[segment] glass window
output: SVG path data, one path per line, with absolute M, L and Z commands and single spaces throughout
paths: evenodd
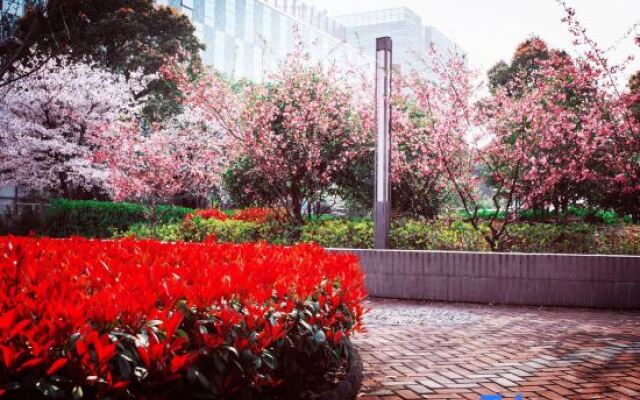
M 225 44 L 224 63 L 225 65 L 224 72 L 230 76 L 235 76 L 235 70 L 237 54 L 237 49 L 234 37 L 228 34 L 225 34 Z
M 183 8 L 187 8 L 193 10 L 194 6 L 194 1 L 192 0 L 182 0 L 181 3 Z
M 264 36 L 264 31 L 263 16 L 264 7 L 261 3 L 256 1 L 254 9 L 254 32 L 255 36 Z
M 204 26 L 202 23 L 194 21 L 192 21 L 192 23 L 195 29 L 195 35 L 198 39 L 200 42 L 204 43 Z
M 236 0 L 235 5 L 236 32 L 233 32 L 240 38 L 244 38 L 245 28 L 246 6 L 246 0 Z
M 250 41 L 248 42 L 253 42 L 254 36 L 254 25 L 255 27 L 254 18 L 254 0 L 246 0 L 245 17 L 245 40 Z
M 204 15 L 204 20 L 206 25 L 208 26 L 212 26 L 212 28 L 215 24 L 215 0 L 205 0 Z
M 226 0 L 226 32 L 232 35 L 236 34 L 236 4 L 235 0 Z
M 226 59 L 225 55 L 226 49 L 225 44 L 226 46 L 225 33 L 218 31 L 215 32 L 214 59 L 214 67 L 218 70 L 223 71 L 225 67 L 225 59 Z
M 263 10 L 263 23 L 262 36 L 265 41 L 270 45 L 273 41 L 272 36 L 273 36 L 272 31 L 272 13 L 270 8 L 264 7 Z
M 181 10 L 183 14 L 190 18 L 191 20 L 193 17 L 193 9 L 182 6 Z
M 281 25 L 280 20 L 285 18 L 280 16 L 280 14 L 276 11 L 272 9 L 271 28 L 271 42 L 272 48 L 275 53 L 279 53 L 280 31 L 281 31 L 280 27 Z
M 253 45 L 249 43 L 245 43 L 245 46 L 243 56 L 244 69 L 243 73 L 246 78 L 253 79 L 254 75 L 254 67 L 255 65 Z
M 245 61 L 244 47 L 242 41 L 237 40 L 235 44 L 235 48 L 236 54 L 234 69 L 233 74 L 234 72 L 234 77 L 241 77 L 246 76 L 245 73 L 246 68 Z
M 214 27 L 215 25 L 216 30 L 222 31 L 226 31 L 226 0 L 216 0 L 215 9 L 215 22 Z
M 204 52 L 203 61 L 206 66 L 215 66 L 215 52 L 216 50 L 215 45 L 215 41 L 216 37 L 214 28 L 211 26 L 205 25 L 204 31 L 205 35 L 205 40 L 206 48 Z

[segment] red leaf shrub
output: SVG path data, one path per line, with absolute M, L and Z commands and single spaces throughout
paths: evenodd
M 199 217 L 203 219 L 213 219 L 225 221 L 230 217 L 222 211 L 218 209 L 202 209 L 196 211 L 195 216 Z M 186 218 L 190 220 L 193 218 L 193 214 L 189 214 Z
M 231 219 L 238 221 L 258 223 L 260 224 L 268 222 L 272 220 L 283 220 L 281 213 L 268 208 L 248 208 L 235 211 L 231 217 L 222 211 L 214 208 L 215 209 L 201 209 L 196 211 L 195 214 L 188 214 L 185 218 L 185 220 L 191 220 L 195 217 L 199 217 L 203 219 L 212 219 L 224 221 L 224 220 Z
M 240 221 L 248 222 L 261 223 L 265 223 L 276 218 L 278 214 L 274 210 L 266 208 L 248 208 L 237 211 L 232 217 L 232 219 Z
M 265 244 L 169 243 L 131 240 L 97 241 L 75 238 L 65 240 L 0 237 L 0 398 L 36 398 L 45 396 L 75 398 L 81 393 L 87 398 L 179 398 L 186 393 L 213 398 L 237 398 L 286 382 L 289 354 L 341 354 L 346 343 L 343 338 L 360 329 L 362 313 L 361 301 L 365 295 L 362 273 L 354 256 L 329 254 L 315 244 L 285 248 Z M 310 365 L 314 373 L 323 373 L 317 366 Z

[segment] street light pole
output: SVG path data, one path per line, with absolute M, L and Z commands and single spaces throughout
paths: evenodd
M 375 248 L 380 249 L 389 249 L 389 241 L 391 206 L 390 168 L 391 110 L 391 104 L 390 100 L 392 77 L 392 41 L 390 37 L 384 37 L 376 39 L 376 153 L 374 214 L 375 226 Z

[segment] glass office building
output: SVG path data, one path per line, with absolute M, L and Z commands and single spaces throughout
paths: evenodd
M 12 35 L 18 19 L 23 15 L 25 7 L 25 0 L 0 0 L 0 41 L 1 41 Z
M 458 45 L 433 26 L 427 26 L 425 29 L 425 45 L 427 49 L 433 48 L 437 53 L 448 57 L 454 55 L 459 57 L 466 61 L 467 61 L 467 53 Z
M 406 72 L 413 69 L 423 69 L 423 62 L 431 63 L 428 50 L 433 45 L 437 51 L 447 55 L 452 50 L 461 55 L 466 54 L 456 44 L 434 28 L 424 26 L 420 16 L 406 7 L 394 8 L 350 14 L 336 17 L 335 20 L 346 28 L 347 42 L 352 45 L 373 54 L 375 50 L 368 45 L 375 42 L 376 37 L 389 36 L 393 41 L 393 64 L 398 70 Z
M 373 71 L 374 61 L 372 56 L 364 56 L 360 50 L 346 43 L 346 30 L 328 17 L 325 12 L 319 12 L 298 0 L 273 0 L 268 2 L 260 0 L 158 0 L 157 3 L 174 7 L 190 17 L 196 29 L 197 36 L 206 46 L 203 56 L 204 63 L 230 76 L 258 81 L 263 81 L 277 66 L 282 59 L 293 50 L 296 30 L 305 43 L 314 59 L 357 68 L 364 68 Z M 375 47 L 375 41 L 371 41 L 371 49 Z
M 2 15 L 22 16 L 24 12 L 25 0 L 0 0 L 0 10 L 2 13 Z M 33 3 L 36 1 L 32 1 Z

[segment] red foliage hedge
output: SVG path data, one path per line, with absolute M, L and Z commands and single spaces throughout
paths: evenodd
M 185 393 L 212 398 L 243 398 L 246 394 L 285 384 L 291 364 L 285 354 L 330 354 L 340 358 L 348 336 L 361 328 L 361 301 L 365 295 L 362 273 L 354 256 L 329 254 L 315 244 L 284 248 L 261 243 L 244 245 L 180 243 L 170 244 L 153 241 L 97 241 L 75 238 L 65 240 L 0 237 L 0 398 L 183 398 Z
M 212 219 L 224 221 L 230 219 L 238 221 L 258 223 L 265 223 L 274 220 L 281 219 L 282 216 L 276 211 L 268 208 L 248 208 L 235 211 L 231 216 L 228 215 L 219 209 L 214 208 L 212 209 L 202 209 L 198 210 L 193 214 L 188 214 L 185 218 L 185 220 L 192 220 L 195 216 L 204 219 Z
M 207 219 L 226 220 L 230 217 L 222 211 L 214 208 L 215 209 L 203 209 L 195 211 L 195 215 L 203 219 Z M 193 214 L 188 214 L 186 218 L 190 220 L 193 218 Z
M 266 208 L 248 208 L 237 211 L 232 218 L 235 220 L 249 222 L 261 223 L 265 223 L 277 217 L 277 214 L 274 210 Z

